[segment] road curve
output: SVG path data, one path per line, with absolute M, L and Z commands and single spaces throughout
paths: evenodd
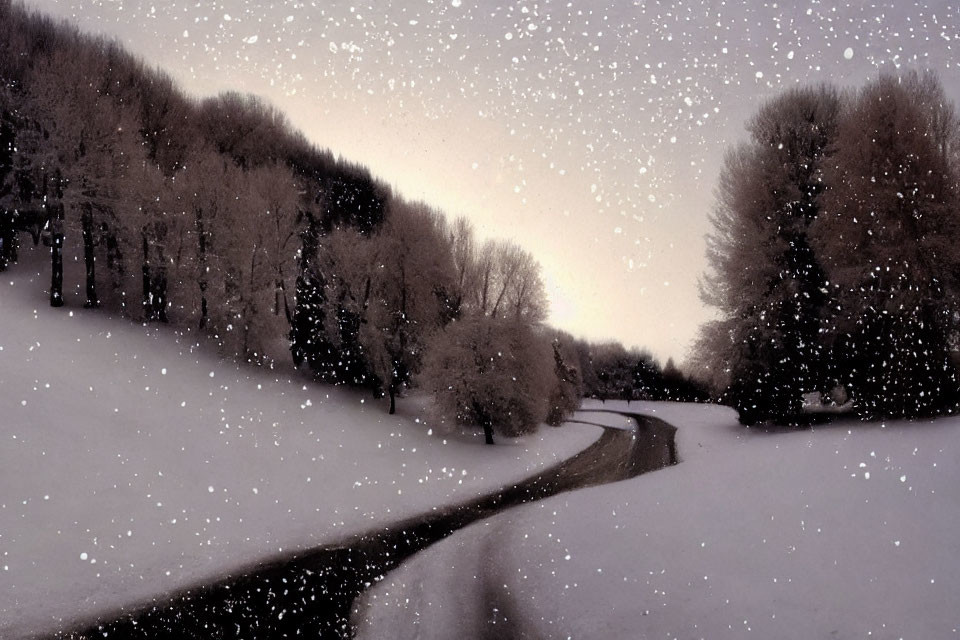
M 614 482 L 677 463 L 673 426 L 657 418 L 625 413 L 637 422 L 634 430 L 606 428 L 600 438 L 582 452 L 524 481 L 467 502 L 437 510 L 362 534 L 342 542 L 261 563 L 212 583 L 172 594 L 130 610 L 117 611 L 79 629 L 57 633 L 53 638 L 75 640 L 143 638 L 157 639 L 324 638 L 349 638 L 354 634 L 349 622 L 355 599 L 360 593 L 408 557 L 469 524 L 517 505 L 536 501 L 565 491 Z

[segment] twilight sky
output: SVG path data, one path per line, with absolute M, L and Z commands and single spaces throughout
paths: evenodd
M 73 21 L 86 31 L 113 35 L 149 62 L 169 72 L 189 93 L 207 95 L 230 89 L 259 94 L 279 106 L 312 141 L 365 165 L 409 198 L 420 199 L 473 220 L 482 236 L 510 237 L 532 252 L 542 265 L 551 300 L 551 322 L 575 334 L 649 348 L 659 357 L 683 359 L 700 323 L 712 316 L 699 302 L 696 283 L 705 266 L 703 238 L 724 149 L 744 136 L 743 125 L 762 100 L 793 84 L 826 81 L 857 87 L 881 69 L 936 69 L 953 101 L 960 103 L 960 2 L 909 2 L 751 2 L 712 0 L 702 2 L 552 1 L 502 3 L 485 0 L 410 0 L 405 2 L 222 0 L 26 0 L 27 5 Z

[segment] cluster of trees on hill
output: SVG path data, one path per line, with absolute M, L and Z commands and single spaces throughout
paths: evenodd
M 627 349 L 617 342 L 594 344 L 580 340 L 572 343 L 582 380 L 585 397 L 607 400 L 645 400 L 695 402 L 706 402 L 710 397 L 709 389 L 703 383 L 680 370 L 670 358 L 663 367 L 649 352 L 636 349 Z
M 231 93 L 197 101 L 183 94 L 171 79 L 109 41 L 82 35 L 73 28 L 0 0 L 0 270 L 16 259 L 21 232 L 51 246 L 51 305 L 64 304 L 63 263 L 82 263 L 85 306 L 107 308 L 143 322 L 165 322 L 213 338 L 226 354 L 268 366 L 288 356 L 326 382 L 359 386 L 390 397 L 390 412 L 402 390 L 416 381 L 432 391 L 451 420 L 483 427 L 490 443 L 494 432 L 518 436 L 544 421 L 558 425 L 583 397 L 586 371 L 589 392 L 600 397 L 640 397 L 611 381 L 620 377 L 613 364 L 591 365 L 591 346 L 543 326 L 548 306 L 538 264 L 530 254 L 509 241 L 478 241 L 466 220 L 448 221 L 439 210 L 403 200 L 361 166 L 351 165 L 312 145 L 273 107 L 255 97 Z
M 713 232 L 708 241 L 711 270 L 703 282 L 703 299 L 720 310 L 720 319 L 705 326 L 697 345 L 698 365 L 746 423 L 769 419 L 788 420 L 800 413 L 802 394 L 843 387 L 862 416 L 919 416 L 954 411 L 960 398 L 956 352 L 960 324 L 960 120 L 935 75 L 913 72 L 898 76 L 884 73 L 856 92 L 843 93 L 828 85 L 791 89 L 763 105 L 749 123 L 750 140 L 728 153 L 720 180 Z

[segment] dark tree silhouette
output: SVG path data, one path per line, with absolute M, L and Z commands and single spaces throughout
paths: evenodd
M 731 380 L 723 398 L 738 410 L 744 423 L 788 417 L 799 411 L 803 393 L 823 387 L 823 358 L 818 334 L 825 280 L 821 265 L 810 246 L 809 228 L 821 209 L 822 182 L 820 173 L 830 146 L 835 138 L 840 111 L 840 94 L 828 86 L 791 89 L 763 105 L 748 126 L 752 140 L 727 155 L 718 192 L 718 204 L 711 218 L 715 231 L 707 238 L 711 272 L 703 279 L 701 290 L 704 301 L 719 308 L 723 320 L 710 328 L 728 333 L 731 340 L 730 353 L 715 356 L 716 367 L 728 370 Z

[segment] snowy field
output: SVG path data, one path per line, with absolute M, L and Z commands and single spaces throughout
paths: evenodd
M 266 557 L 332 541 L 512 483 L 585 448 L 600 436 L 600 428 L 576 424 L 557 429 L 543 427 L 537 435 L 488 448 L 479 437 L 443 431 L 427 417 L 422 399 L 400 399 L 397 416 L 386 415 L 386 402 L 372 401 L 370 396 L 312 384 L 291 369 L 280 373 L 219 360 L 211 347 L 197 348 L 168 328 L 144 327 L 83 309 L 74 288 L 63 309 L 50 309 L 44 291 L 49 275 L 36 276 L 38 256 L 25 250 L 24 263 L 0 275 L 0 551 L 0 638 L 15 638 L 60 628 L 61 624 L 206 580 Z
M 876 424 L 841 422 L 808 430 L 767 433 L 738 426 L 733 411 L 720 407 L 659 403 L 631 403 L 631 409 L 658 416 L 678 427 L 679 465 L 615 484 L 559 495 L 534 505 L 513 509 L 463 530 L 414 557 L 362 598 L 360 638 L 498 637 L 691 639 L 756 638 L 901 638 L 917 640 L 958 637 L 960 621 L 960 419 Z

